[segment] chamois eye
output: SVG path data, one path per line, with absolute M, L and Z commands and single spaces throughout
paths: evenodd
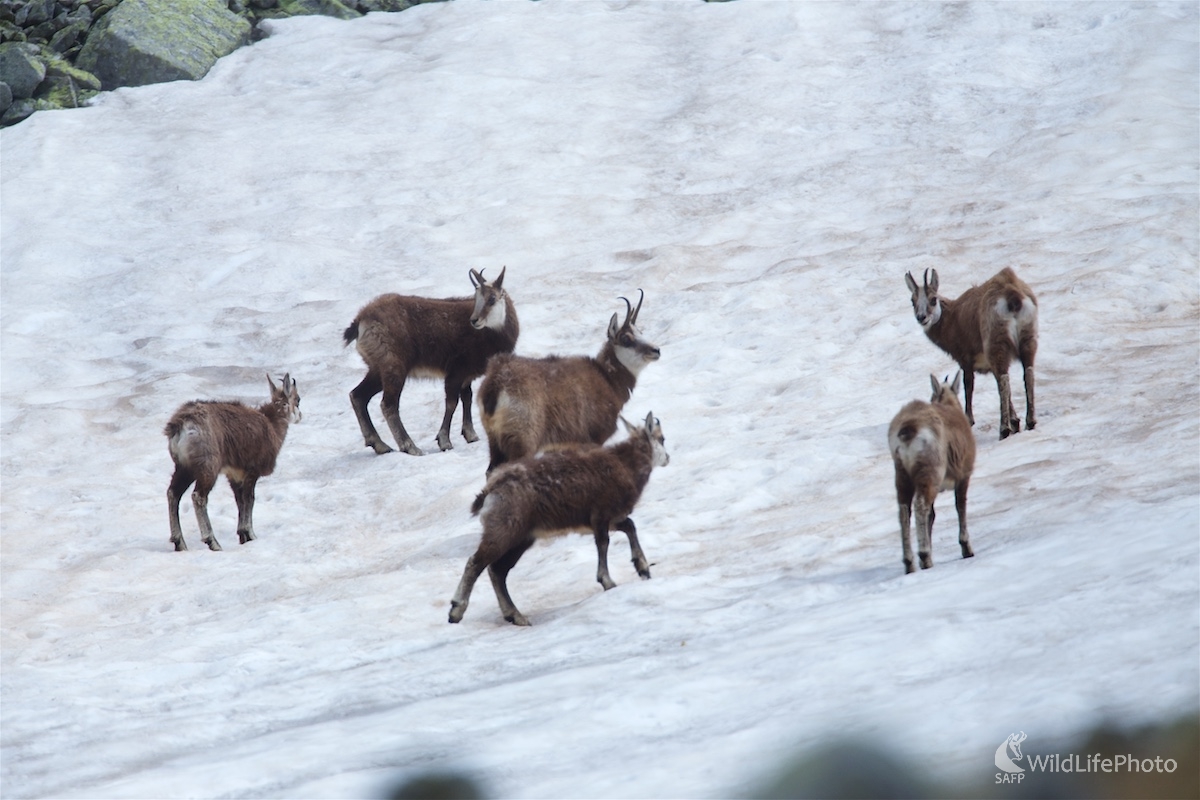
M 929 304 L 932 306 L 936 306 L 938 301 L 936 297 L 931 297 L 929 300 Z

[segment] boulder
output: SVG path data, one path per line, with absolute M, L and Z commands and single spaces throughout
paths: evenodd
M 195 80 L 204 76 L 217 59 L 250 42 L 251 26 L 246 20 L 228 11 L 223 0 L 125 0 L 103 16 L 92 29 L 76 60 L 77 66 L 99 77 L 105 90 L 183 79 Z
M 418 0 L 357 0 L 356 7 L 361 11 L 365 13 L 372 12 L 397 12 L 406 10 L 420 1 Z
M 278 7 L 291 16 L 314 15 L 321 15 L 344 19 L 351 19 L 361 16 L 359 12 L 337 0 L 281 0 Z
M 45 66 L 37 56 L 39 49 L 34 45 L 16 42 L 0 43 L 0 81 L 8 84 L 15 99 L 30 98 L 47 74 Z
M 10 88 L 6 83 L 0 82 L 0 115 L 2 115 L 11 105 L 13 101 L 13 96 Z

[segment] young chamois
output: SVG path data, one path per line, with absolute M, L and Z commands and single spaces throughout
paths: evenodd
M 559 535 L 581 529 L 592 530 L 598 554 L 597 580 L 606 590 L 615 586 L 608 572 L 607 555 L 610 528 L 614 527 L 627 533 L 636 570 L 643 579 L 650 578 L 649 566 L 637 538 L 636 528 L 630 516 L 655 466 L 665 466 L 669 461 L 660 422 L 650 413 L 640 428 L 622 419 L 630 438 L 609 448 L 589 444 L 557 448 L 527 459 L 511 462 L 494 471 L 471 507 L 472 513 L 480 516 L 484 530 L 477 550 L 468 560 L 460 583 L 451 602 L 449 622 L 458 623 L 466 611 L 473 586 L 484 569 L 488 570 L 504 619 L 518 626 L 531 624 L 512 602 L 506 586 L 506 576 L 537 538 Z
M 906 283 L 911 292 L 914 313 L 929 339 L 953 358 L 963 370 L 965 387 L 965 412 L 969 421 L 974 424 L 972 405 L 975 372 L 994 374 L 998 386 L 1001 410 L 1000 440 L 1020 431 L 1020 423 L 1012 402 L 1008 371 L 1015 357 L 1023 365 L 1026 396 L 1026 428 L 1032 430 L 1036 424 L 1034 376 L 1034 363 L 1038 342 L 1038 307 L 1035 295 L 1012 269 L 1006 267 L 982 285 L 970 288 L 954 300 L 938 296 L 938 271 L 926 270 L 923 285 L 919 286 L 910 273 L 906 273 Z
M 906 573 L 914 572 L 910 535 L 910 514 L 916 517 L 918 551 L 922 570 L 932 567 L 932 528 L 935 517 L 934 502 L 939 491 L 953 488 L 959 524 L 959 541 L 963 559 L 973 556 L 967 528 L 966 507 L 968 488 L 974 465 L 976 448 L 971 426 L 958 400 L 957 393 L 963 372 L 959 371 L 952 384 L 940 381 L 931 374 L 933 393 L 930 404 L 915 400 L 906 404 L 889 425 L 888 442 L 894 465 L 904 565 Z
M 292 417 L 300 421 L 300 400 L 295 381 L 286 373 L 279 387 L 268 376 L 271 400 L 256 409 L 237 402 L 192 401 L 184 404 L 173 415 L 164 429 L 175 468 L 167 493 L 171 540 L 177 552 L 188 549 L 183 538 L 179 516 L 179 504 L 183 494 L 194 482 L 193 503 L 203 542 L 214 552 L 222 549 L 214 536 L 207 510 L 207 498 L 219 475 L 225 474 L 233 491 L 238 510 L 238 534 L 241 545 L 255 538 L 252 517 L 257 479 L 272 474 Z
M 382 441 L 369 416 L 368 402 L 382 390 L 381 411 L 400 449 L 412 455 L 424 455 L 405 429 L 399 414 L 399 399 L 408 377 L 444 378 L 445 414 L 436 439 L 441 451 L 452 449 L 449 428 L 460 397 L 463 411 L 462 435 L 468 443 L 478 441 L 471 417 L 472 381 L 483 374 L 489 358 L 498 353 L 511 353 L 519 335 L 519 325 L 514 305 L 502 286 L 506 269 L 490 285 L 477 270 L 468 272 L 475 289 L 474 298 L 434 299 L 394 294 L 381 295 L 362 308 L 343 335 L 346 345 L 357 339 L 357 349 L 369 369 L 363 380 L 349 394 L 366 445 L 380 455 L 393 450 Z
M 528 358 L 505 354 L 494 357 L 489 364 L 479 392 L 481 417 L 488 439 L 490 458 L 487 472 L 506 462 L 532 455 L 547 445 L 563 443 L 603 443 L 615 432 L 618 415 L 634 389 L 639 372 L 648 364 L 660 358 L 660 348 L 644 340 L 636 325 L 644 297 L 643 293 L 635 310 L 624 297 L 628 312 L 622 324 L 614 313 L 608 326 L 606 342 L 597 356 Z

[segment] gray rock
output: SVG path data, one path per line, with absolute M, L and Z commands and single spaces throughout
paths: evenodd
M 282 0 L 278 6 L 290 16 L 313 15 L 321 15 L 344 19 L 350 19 L 362 16 L 359 12 L 349 7 L 338 0 Z
M 49 40 L 49 48 L 58 53 L 65 53 L 77 43 L 79 39 L 89 29 L 89 23 L 81 19 L 70 23 L 55 33 Z
M 418 3 L 407 0 L 357 0 L 356 7 L 361 11 L 365 13 L 370 12 L 397 12 L 405 10 Z
M 98 76 L 105 90 L 182 79 L 196 80 L 203 77 L 218 59 L 250 41 L 251 27 L 247 21 L 228 11 L 222 0 L 125 0 L 105 15 L 92 29 L 76 61 L 77 66 Z
M 24 43 L 11 42 L 0 45 L 0 80 L 9 86 L 15 99 L 22 99 L 31 97 L 46 75 L 45 65 L 37 57 L 38 50 L 36 46 Z
M 19 7 L 15 17 L 16 24 L 25 27 L 36 26 L 49 20 L 54 16 L 55 6 L 55 0 L 29 0 L 24 5 Z
M 0 126 L 4 126 L 11 125 L 24 120 L 34 113 L 36 109 L 36 101 L 27 98 L 14 100 L 7 110 L 0 114 Z
M 11 105 L 13 101 L 13 95 L 11 90 L 7 83 L 0 82 L 0 115 L 2 115 Z

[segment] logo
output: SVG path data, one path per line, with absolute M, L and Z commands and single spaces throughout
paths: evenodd
M 998 769 L 1011 774 L 1024 773 L 1025 769 L 1014 762 L 1023 759 L 1020 746 L 1027 738 L 1026 734 L 1021 733 L 1010 734 L 1007 738 L 997 749 L 995 753 L 994 763 Z M 1010 750 L 1014 757 L 1009 757 Z

